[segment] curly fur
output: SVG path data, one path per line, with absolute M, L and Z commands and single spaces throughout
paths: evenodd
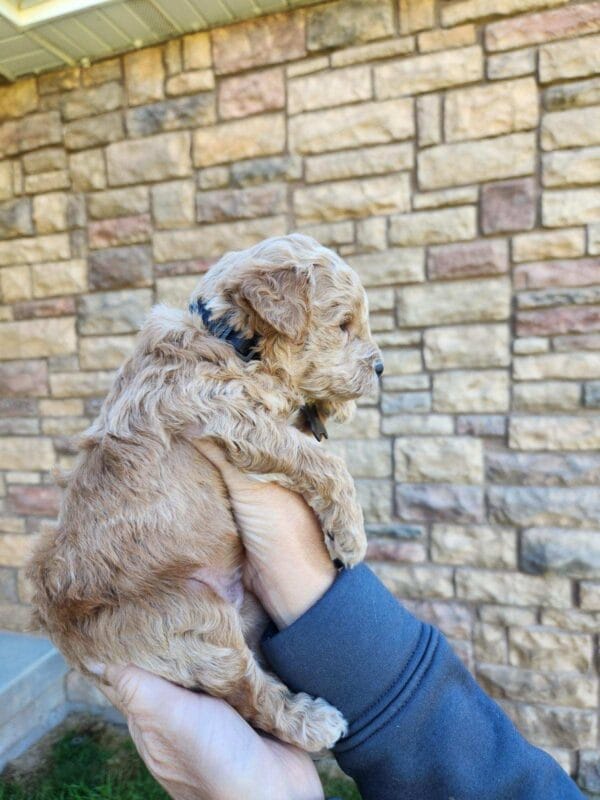
M 316 403 L 321 417 L 348 418 L 356 397 L 373 387 L 375 362 L 381 356 L 369 333 L 366 296 L 356 275 L 337 255 L 306 236 L 297 234 L 265 241 L 248 250 L 228 253 L 202 277 L 190 301 L 202 298 L 215 320 L 223 319 L 249 337 L 259 334 L 259 359 L 245 363 L 230 345 L 209 334 L 198 315 L 157 305 L 140 333 L 134 353 L 123 365 L 97 419 L 81 438 L 79 458 L 67 481 L 57 530 L 42 537 L 27 571 L 35 586 L 34 608 L 38 624 L 47 631 L 72 664 L 85 672 L 90 661 L 136 664 L 177 683 L 226 698 L 251 724 L 311 751 L 331 746 L 346 729 L 342 715 L 324 701 L 293 693 L 260 665 L 255 645 L 265 624 L 265 615 L 253 594 L 242 590 L 243 550 L 220 474 L 194 446 L 203 437 L 220 443 L 231 462 L 245 471 L 271 477 L 301 493 L 319 516 L 331 556 L 350 566 L 363 558 L 365 550 L 363 520 L 346 466 L 298 428 L 300 406 Z

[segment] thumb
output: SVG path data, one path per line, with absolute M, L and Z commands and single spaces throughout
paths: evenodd
M 125 715 L 136 714 L 144 710 L 148 696 L 152 692 L 152 687 L 148 685 L 156 681 L 161 682 L 161 679 L 133 665 L 97 664 L 87 664 L 89 671 L 102 679 L 97 685 L 110 702 L 115 706 Z

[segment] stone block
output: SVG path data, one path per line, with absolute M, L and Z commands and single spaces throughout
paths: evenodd
M 351 220 L 346 222 L 328 223 L 308 226 L 304 226 L 298 230 L 307 235 L 311 236 L 325 246 L 330 247 L 336 247 L 346 244 L 350 244 L 354 242 L 354 224 Z
M 438 29 L 424 32 L 418 35 L 419 50 L 423 53 L 468 46 L 476 43 L 476 31 L 475 26 L 469 24 L 449 29 Z M 424 5 L 417 0 L 413 4 L 418 7 Z
M 402 437 L 396 439 L 394 446 L 395 480 L 407 483 L 440 483 L 475 484 L 483 482 L 483 457 L 481 441 L 467 437 Z
M 296 189 L 293 196 L 294 212 L 297 220 L 303 223 L 336 221 L 342 219 L 365 217 L 387 214 L 400 211 L 407 211 L 410 207 L 410 189 L 408 175 L 397 176 L 393 175 L 356 180 L 342 181 L 328 184 Z
M 547 287 L 574 287 L 600 283 L 600 259 L 594 258 L 572 260 L 555 260 L 529 263 L 515 268 L 515 288 L 520 289 L 543 289 Z M 519 307 L 526 307 L 523 299 L 533 306 L 545 304 L 542 291 L 525 295 L 520 295 Z M 566 292 L 562 302 L 580 302 L 589 299 L 583 295 L 579 297 L 577 292 Z M 552 297 L 552 303 L 557 298 Z
M 247 160 L 232 164 L 231 169 L 231 181 L 234 186 L 243 187 L 268 182 L 299 180 L 302 175 L 302 159 L 297 156 L 276 156 L 271 157 Z M 206 189 L 215 188 L 225 185 L 229 182 L 229 172 L 227 167 L 214 167 L 203 171 L 200 176 L 209 174 L 213 171 L 217 172 L 219 180 L 206 186 L 201 179 L 199 183 L 200 188 Z M 219 174 L 220 171 L 224 172 L 224 181 Z
M 156 285 L 156 298 L 157 302 L 164 303 L 171 306 L 180 307 L 187 307 L 190 295 L 197 284 L 199 276 L 195 275 L 186 275 L 162 278 L 157 280 Z
M 69 227 L 70 219 L 69 209 L 71 204 L 71 200 L 68 194 L 64 192 L 51 192 L 47 194 L 39 194 L 33 198 L 33 217 L 35 221 L 36 229 L 38 233 L 52 233 L 65 230 Z
M 13 485 L 8 488 L 7 496 L 8 508 L 11 513 L 25 515 L 52 517 L 58 515 L 61 493 L 57 486 L 35 485 Z
M 521 561 L 524 571 L 534 573 L 543 573 L 551 572 L 575 578 L 600 578 L 600 531 L 587 531 L 558 528 L 529 528 L 523 532 L 521 542 Z
M 374 572 L 389 590 L 398 597 L 418 600 L 433 599 L 449 599 L 453 597 L 452 576 L 452 570 L 441 566 L 421 565 L 402 565 L 383 563 L 375 563 L 371 565 Z
M 501 81 L 483 86 L 454 90 L 446 94 L 445 105 L 445 129 L 447 141 L 459 141 L 469 139 L 476 139 L 535 128 L 539 119 L 537 88 L 534 78 L 527 77 L 517 80 Z
M 120 81 L 122 75 L 121 66 L 121 62 L 119 58 L 112 58 L 98 62 L 84 69 L 81 74 L 81 81 L 83 86 L 94 86 L 111 81 Z
M 153 267 L 150 246 L 138 245 L 127 247 L 110 247 L 90 254 L 88 261 L 89 265 L 89 282 L 91 290 L 107 290 L 125 287 L 136 287 L 151 286 L 153 278 Z
M 491 80 L 498 80 L 532 74 L 536 71 L 536 48 L 529 48 L 510 52 L 487 55 L 487 77 Z
M 287 208 L 287 198 L 286 187 L 281 184 L 265 184 L 267 185 L 240 189 L 228 189 L 206 192 L 198 192 L 196 199 L 196 219 L 199 223 L 222 222 L 238 219 L 250 219 L 284 213 Z
M 149 212 L 149 199 L 148 188 L 144 186 L 135 186 L 126 188 L 109 190 L 92 194 L 87 199 L 89 216 L 93 219 L 102 219 L 141 214 Z
M 9 161 L 0 161 L 0 201 L 4 201 L 12 197 L 13 193 L 13 164 Z
M 80 119 L 67 123 L 64 127 L 64 142 L 67 150 L 79 150 L 101 146 L 123 139 L 125 135 L 121 113 L 117 110 L 89 118 Z
M 158 181 L 187 176 L 191 173 L 192 168 L 190 156 L 190 135 L 185 132 L 173 132 L 145 138 L 141 140 L 127 141 L 109 145 L 106 152 L 108 179 L 110 185 L 115 186 L 153 181 Z
M 18 118 L 38 109 L 38 97 L 35 78 L 25 78 L 7 86 L 0 87 L 0 120 L 14 118 Z
M 520 311 L 517 315 L 516 331 L 520 335 L 543 335 L 573 333 L 583 333 L 600 330 L 600 309 L 596 306 L 584 306 L 580 307 L 568 307 L 552 308 L 541 311 Z
M 420 282 L 424 281 L 424 251 L 416 248 L 403 248 L 401 249 L 391 249 L 381 253 L 364 255 L 350 256 L 347 260 L 350 266 L 356 270 L 365 286 L 376 286 L 392 284 Z
M 544 186 L 561 186 L 595 184 L 600 183 L 600 147 L 577 150 L 558 151 L 544 154 L 542 162 Z
M 10 200 L 0 204 L 0 239 L 8 239 L 20 236 L 28 235 L 33 233 L 33 229 L 31 207 L 31 201 L 27 198 Z
M 375 93 L 379 99 L 429 92 L 460 84 L 478 81 L 483 77 L 483 58 L 480 46 L 473 46 L 435 53 L 405 58 L 374 67 Z
M 381 401 L 381 408 L 384 415 L 403 413 L 425 413 L 431 411 L 431 396 L 430 392 L 420 392 L 410 391 L 405 393 L 383 394 Z
M 571 608 L 571 583 L 567 578 L 552 576 L 545 577 L 526 575 L 518 572 L 506 571 L 486 571 L 465 567 L 456 570 L 456 595 L 460 599 L 476 603 L 496 603 L 519 606 L 538 606 L 556 608 Z
M 106 173 L 103 150 L 99 148 L 95 150 L 87 150 L 84 152 L 71 154 L 69 158 L 69 172 L 73 191 L 78 192 L 94 191 L 105 188 L 106 184 Z
M 84 259 L 74 259 L 69 261 L 53 262 L 32 265 L 32 277 L 33 295 L 37 298 L 43 298 L 56 295 L 78 294 L 87 290 L 87 265 Z
M 109 370 L 117 368 L 132 354 L 136 340 L 134 336 L 95 336 L 93 337 L 81 337 L 79 344 L 79 361 L 81 369 L 88 370 Z
M 415 209 L 436 208 L 444 206 L 457 206 L 472 203 L 477 203 L 479 198 L 479 191 L 477 187 L 460 187 L 428 192 L 418 192 L 413 194 L 413 206 Z
M 511 569 L 516 568 L 517 551 L 516 544 L 516 534 L 514 530 L 480 525 L 446 525 L 438 524 L 432 526 L 431 541 L 431 557 L 434 562 L 448 564 L 473 566 L 482 568 Z
M 55 457 L 51 439 L 42 437 L 10 436 L 0 437 L 0 469 L 7 470 L 41 470 L 46 471 L 53 468 L 55 461 Z
M 579 384 L 559 381 L 516 383 L 513 387 L 513 406 L 515 411 L 534 413 L 545 413 L 549 411 L 572 411 L 577 410 L 581 402 L 581 389 Z
M 88 117 L 118 109 L 123 105 L 123 91 L 119 82 L 103 83 L 96 88 L 83 88 L 64 94 L 61 98 L 61 111 L 64 120 L 68 121 Z
M 162 51 L 160 47 L 152 47 L 128 53 L 123 58 L 126 85 L 129 105 L 139 105 L 162 99 L 164 95 L 163 89 L 164 73 L 162 58 Z
M 415 51 L 415 39 L 412 35 L 398 38 L 394 38 L 368 44 L 351 47 L 332 52 L 329 57 L 332 66 L 337 67 L 398 56 L 404 55 Z M 319 62 L 318 69 L 326 68 L 329 62 L 327 56 L 314 60 Z M 292 67 L 291 65 L 288 69 L 288 75 Z M 299 65 L 293 65 L 297 69 Z
M 523 453 L 492 451 L 486 451 L 486 477 L 489 482 L 518 485 L 561 486 L 571 486 L 597 483 L 600 475 L 600 457 L 594 453 Z
M 506 273 L 508 269 L 508 246 L 505 240 L 479 240 L 462 244 L 454 244 L 430 248 L 428 260 L 428 274 L 431 279 L 443 279 L 466 278 Z
M 288 113 L 292 115 L 305 111 L 347 104 L 371 99 L 372 95 L 370 68 L 366 66 L 353 66 L 296 78 L 288 82 L 287 93 L 287 103 Z M 283 87 L 282 85 L 280 106 L 283 105 Z M 264 73 L 260 73 L 261 83 Z
M 564 8 L 532 14 L 494 23 L 487 26 L 485 36 L 487 49 L 494 51 L 515 48 L 593 33 L 600 30 L 600 8 L 597 3 L 586 4 L 574 4 Z
M 433 370 L 472 367 L 487 367 L 508 366 L 510 362 L 510 333 L 507 324 L 497 325 L 467 325 L 438 327 L 424 331 L 424 355 L 427 368 Z
M 525 337 L 521 338 L 517 338 L 513 340 L 513 352 L 518 355 L 526 355 L 543 353 L 549 351 L 549 340 L 544 337 Z
M 586 635 L 578 635 L 539 628 L 510 628 L 509 633 L 509 663 L 513 666 L 529 669 L 588 672 L 592 663 L 592 642 L 590 637 Z
M 18 603 L 19 600 L 17 588 L 17 571 L 13 568 L 0 568 L 0 604 L 14 603 Z
M 258 113 L 279 109 L 285 107 L 285 84 L 283 71 L 280 66 L 262 71 L 224 78 L 219 82 L 218 103 L 220 115 L 222 119 L 244 117 Z
M 414 563 L 421 563 L 426 561 L 426 553 L 424 545 L 420 542 L 402 541 L 382 537 L 380 538 L 370 538 L 368 543 L 366 559 L 376 561 Z
M 0 299 L 2 303 L 8 304 L 12 304 L 20 301 L 27 300 L 31 297 L 31 281 L 30 268 L 27 266 L 16 266 L 14 267 L 5 267 L 0 272 Z
M 130 333 L 139 330 L 152 304 L 152 292 L 148 289 L 138 289 L 85 295 L 79 298 L 78 312 L 79 320 L 79 334 L 84 335 Z
M 575 48 L 572 41 L 558 42 L 541 46 L 539 54 L 539 75 L 542 83 L 579 77 L 586 77 L 590 75 L 597 75 L 600 70 L 600 34 L 579 39 Z
M 331 421 L 328 424 L 329 437 L 331 441 L 354 439 L 358 440 L 375 439 L 379 439 L 380 417 L 379 409 L 369 408 L 358 408 L 352 419 L 347 422 L 342 424 Z
M 542 221 L 545 227 L 559 227 L 600 221 L 600 198 L 596 187 L 583 189 L 574 189 L 559 191 L 545 191 L 542 196 Z
M 355 484 L 358 500 L 363 510 L 364 518 L 366 523 L 387 523 L 391 522 L 392 512 L 392 484 L 390 480 L 374 479 L 356 479 Z
M 512 238 L 512 252 L 513 260 L 519 262 L 526 262 L 550 259 L 557 259 L 581 256 L 585 254 L 585 243 L 584 230 L 580 228 L 567 229 L 545 232 L 538 232 L 519 234 Z
M 0 394 L 5 398 L 27 395 L 34 396 L 45 395 L 47 391 L 47 363 L 42 360 L 27 360 L 25 361 L 18 361 L 0 362 Z
M 13 313 L 15 320 L 20 320 L 49 317 L 66 316 L 71 316 L 75 314 L 75 300 L 71 297 L 60 297 L 56 298 L 23 302 L 13 305 Z
M 254 19 L 215 29 L 211 33 L 215 73 L 219 74 L 237 72 L 255 67 L 278 63 L 300 58 L 306 55 L 304 17 L 303 13 L 279 13 Z
M 392 464 L 391 441 L 381 439 L 373 439 L 371 440 L 339 440 L 330 442 L 327 446 L 328 450 L 344 460 L 354 478 L 390 478 L 392 473 Z
M 490 8 L 488 0 L 462 0 L 462 2 L 450 3 L 444 3 L 441 14 L 441 21 L 443 26 L 452 26 L 467 21 L 471 21 L 490 17 Z M 563 4 L 565 0 L 505 0 L 502 4 L 493 8 L 494 15 L 501 16 L 509 16 L 519 13 Z
M 516 487 L 505 487 L 493 486 L 488 489 L 488 513 L 491 520 L 500 524 L 516 525 L 521 527 L 534 526 L 587 527 L 597 528 L 600 522 L 600 499 L 595 487 L 538 487 L 534 486 Z
M 547 110 L 552 111 L 578 107 L 583 107 L 596 104 L 600 101 L 600 78 L 592 78 L 587 80 L 571 82 L 549 87 L 543 94 L 544 105 Z
M 431 283 L 421 286 L 402 287 L 398 291 L 398 304 L 399 324 L 402 328 L 465 322 L 496 321 L 510 318 L 510 283 L 504 278 L 499 279 L 484 279 L 477 281 L 456 281 L 445 283 Z
M 50 145 L 60 144 L 62 140 L 62 129 L 60 115 L 56 110 L 31 115 L 21 119 L 11 120 L 0 124 L 0 152 L 4 158 Z
M 480 437 L 500 437 L 504 438 L 506 434 L 506 418 L 502 415 L 485 414 L 487 415 L 475 414 L 473 415 L 463 415 L 459 416 L 456 422 L 456 433 L 460 435 L 466 435 Z
M 195 214 L 195 189 L 192 181 L 173 181 L 153 186 L 151 190 L 153 217 L 156 228 L 165 229 L 183 227 L 189 227 L 194 224 Z
M 584 405 L 588 408 L 600 408 L 600 381 L 594 381 L 584 385 Z
M 421 353 L 419 349 L 392 349 L 384 348 L 382 352 L 386 373 L 388 376 L 403 375 L 414 373 L 420 373 L 423 367 Z
M 187 72 L 182 72 L 167 79 L 165 88 L 167 96 L 172 96 L 189 95 L 212 90 L 215 85 L 214 73 L 209 69 L 200 69 Z
M 181 260 L 197 260 L 200 256 L 204 259 L 215 256 L 220 256 L 225 252 L 234 248 L 242 249 L 257 243 L 263 238 L 285 234 L 287 229 L 286 217 L 278 216 L 253 220 L 232 222 L 208 226 L 198 229 L 175 231 L 158 231 L 153 238 L 154 259 L 160 263 Z
M 88 372 L 57 372 L 50 375 L 50 383 L 52 395 L 57 398 L 72 398 L 93 397 L 106 394 L 110 389 L 113 383 L 115 375 L 113 371 L 90 371 Z M 82 427 L 76 426 L 74 433 L 85 428 L 85 422 Z M 59 424 L 58 429 L 54 431 L 54 435 L 61 429 Z
M 311 183 L 376 174 L 384 175 L 390 172 L 395 172 L 412 168 L 414 156 L 412 144 L 404 144 L 381 145 L 356 151 L 343 152 L 313 156 L 306 159 L 306 182 Z
M 521 702 L 530 702 L 550 705 L 573 706 L 577 708 L 591 708 L 596 704 L 592 700 L 597 690 L 597 680 L 591 676 L 575 675 L 562 672 L 550 672 L 544 663 L 543 671 L 527 670 L 499 664 L 479 664 L 477 668 L 477 678 L 487 693 L 497 699 L 506 699 Z
M 76 88 L 80 85 L 80 68 L 77 66 L 54 71 L 41 75 L 38 81 L 39 93 L 42 95 L 64 91 L 69 91 Z
M 579 752 L 579 761 L 578 782 L 581 788 L 589 792 L 600 792 L 600 757 L 595 750 L 584 751 Z
M 394 34 L 394 15 L 391 0 L 339 0 L 307 11 L 307 44 L 309 51 L 330 48 L 337 48 L 387 37 Z
M 214 94 L 204 93 L 167 100 L 162 102 L 140 106 L 130 109 L 126 115 L 126 127 L 130 137 L 144 136 L 189 128 L 194 128 L 215 124 L 216 118 Z
M 73 318 L 41 319 L 0 323 L 0 338 L 2 342 L 2 355 L 3 359 L 36 358 L 75 352 L 76 346 L 76 336 Z
M 580 108 L 569 110 L 546 113 L 543 118 L 541 132 L 541 145 L 544 150 L 553 150 L 562 148 L 587 146 L 600 143 L 600 108 L 592 106 L 588 108 Z
M 464 185 L 532 174 L 535 169 L 536 153 L 535 136 L 529 133 L 517 133 L 474 142 L 463 142 L 433 146 L 418 155 L 418 175 L 420 187 L 424 189 L 436 189 L 452 186 Z
M 510 402 L 509 385 L 509 377 L 506 370 L 488 370 L 476 371 L 456 370 L 458 371 L 435 373 L 433 380 L 433 403 L 435 411 L 453 413 L 462 412 L 479 413 L 508 412 Z
M 24 566 L 30 554 L 35 541 L 35 537 L 30 535 L 10 534 L 0 534 L 0 566 L 5 567 L 20 567 Z
M 84 412 L 83 401 L 76 399 L 59 400 L 53 399 L 43 399 L 39 401 L 39 412 L 42 417 L 60 417 L 83 416 Z
M 580 594 L 581 608 L 589 610 L 600 610 L 600 583 L 589 581 L 582 581 L 580 584 Z
M 88 226 L 88 245 L 91 250 L 117 247 L 121 245 L 139 244 L 150 240 L 152 231 L 152 222 L 149 214 L 142 214 L 129 217 L 123 217 L 92 222 Z M 93 253 L 90 257 L 96 257 Z
M 65 169 L 55 171 L 24 176 L 24 190 L 26 194 L 33 194 L 60 189 L 69 188 L 70 184 L 69 174 Z
M 442 125 L 441 96 L 434 94 L 429 94 L 417 98 L 416 106 L 417 108 L 417 126 L 419 146 L 424 147 L 430 145 L 439 143 L 442 139 Z
M 482 489 L 477 486 L 468 486 L 441 483 L 436 485 L 420 484 L 397 484 L 395 491 L 397 514 L 400 520 L 413 522 L 439 522 L 478 523 L 483 521 L 485 515 Z
M 474 627 L 473 634 L 474 656 L 477 662 L 505 663 L 507 659 L 507 650 L 506 631 L 502 626 L 481 622 L 477 622 Z
M 194 154 L 193 159 L 195 167 L 205 167 L 260 156 L 265 156 L 280 153 L 285 149 L 285 122 L 283 116 L 279 114 L 258 115 L 248 119 L 231 121 L 197 130 L 194 134 L 193 148 Z
M 514 372 L 514 378 L 518 380 L 569 379 L 574 380 L 600 378 L 600 354 L 591 352 L 574 353 L 552 353 L 529 356 L 516 357 L 513 364 Z
M 526 417 L 516 416 L 511 419 L 509 437 L 510 446 L 515 449 L 526 450 L 593 450 L 600 448 L 600 420 L 592 417 L 563 416 L 554 418 L 548 417 Z
M 476 209 L 472 206 L 463 206 L 455 208 L 427 211 L 420 211 L 407 214 L 397 215 L 391 218 L 389 230 L 389 239 L 392 244 L 404 246 L 413 246 L 445 243 L 471 239 L 476 236 Z
M 413 101 L 409 97 L 397 100 L 363 103 L 334 109 L 300 114 L 289 120 L 289 139 L 291 151 L 307 154 L 386 143 L 410 138 L 414 133 Z
M 183 37 L 183 63 L 186 70 L 208 69 L 211 65 L 211 57 L 210 34 L 207 32 L 198 32 Z
M 533 179 L 525 179 L 493 184 L 482 187 L 481 198 L 481 222 L 483 231 L 487 234 L 531 229 L 535 226 L 536 208 L 536 189 Z

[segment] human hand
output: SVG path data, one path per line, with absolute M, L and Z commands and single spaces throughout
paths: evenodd
M 105 681 L 101 688 L 107 697 L 126 717 L 132 738 L 143 760 L 154 777 L 174 800 L 238 800 L 242 797 L 264 800 L 323 800 L 323 791 L 313 762 L 305 751 L 258 733 L 224 701 L 184 689 L 134 666 L 90 665 L 90 669 Z
M 313 512 L 300 495 L 277 484 L 260 482 L 247 476 L 228 462 L 221 448 L 212 442 L 203 440 L 195 445 L 220 471 L 227 487 L 234 515 L 246 549 L 247 561 L 244 578 L 247 586 L 256 594 L 266 611 L 279 628 L 286 627 L 312 606 L 327 590 L 335 579 L 336 571 L 326 550 L 320 526 Z

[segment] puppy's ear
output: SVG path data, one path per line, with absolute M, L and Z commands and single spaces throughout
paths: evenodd
M 241 295 L 256 314 L 273 329 L 296 342 L 300 342 L 308 326 L 308 305 L 309 275 L 306 270 L 293 267 L 289 267 L 266 272 L 259 272 L 245 277 L 240 288 Z

